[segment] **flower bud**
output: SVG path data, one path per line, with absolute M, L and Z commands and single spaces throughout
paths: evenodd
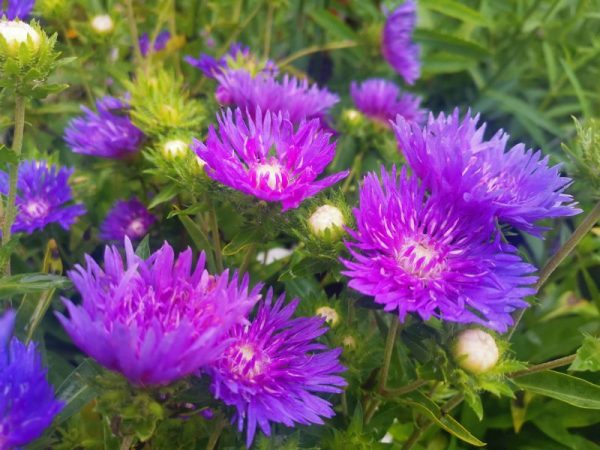
M 309 227 L 312 233 L 316 236 L 321 237 L 325 234 L 327 229 L 331 233 L 331 237 L 335 239 L 339 238 L 343 233 L 343 227 L 345 223 L 344 217 L 339 208 L 331 205 L 322 205 L 312 214 L 308 220 Z
M 346 109 L 342 111 L 341 118 L 344 123 L 349 126 L 355 127 L 359 125 L 364 122 L 364 117 L 362 113 L 355 109 L 351 108 L 352 109 Z
M 90 22 L 92 29 L 98 34 L 107 34 L 111 33 L 114 29 L 114 22 L 110 15 L 105 14 L 103 15 L 98 15 L 93 17 Z
M 342 343 L 345 349 L 350 350 L 355 350 L 357 346 L 357 345 L 356 341 L 354 337 L 350 335 L 343 336 Z
M 499 358 L 499 350 L 495 340 L 491 335 L 484 331 L 479 329 L 468 329 L 461 332 L 456 339 L 453 350 L 453 354 L 460 367 L 474 374 L 481 374 L 487 372 L 495 366 Z
M 27 44 L 31 40 L 32 45 L 35 50 L 39 49 L 40 39 L 40 35 L 35 29 L 28 24 L 19 20 L 14 20 L 10 21 L 6 20 L 0 20 L 0 34 L 6 41 L 11 52 L 14 54 L 21 44 Z
M 189 149 L 189 145 L 185 141 L 178 139 L 174 139 L 168 141 L 163 144 L 162 149 L 164 156 L 170 158 L 174 158 L 184 156 Z
M 323 306 L 316 309 L 316 314 L 324 318 L 326 323 L 330 325 L 330 327 L 335 327 L 339 323 L 340 319 L 339 315 L 336 310 L 328 306 Z

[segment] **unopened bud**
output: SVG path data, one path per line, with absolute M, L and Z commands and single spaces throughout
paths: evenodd
M 29 38 L 35 50 L 39 49 L 40 39 L 40 35 L 35 29 L 28 24 L 19 20 L 14 20 L 10 21 L 6 20 L 0 20 L 0 34 L 6 41 L 11 51 L 15 51 L 23 43 L 27 44 Z
M 112 32 L 114 28 L 114 22 L 110 15 L 105 14 L 103 15 L 97 15 L 92 18 L 90 23 L 92 28 L 96 33 L 101 34 L 108 34 Z
M 343 337 L 342 343 L 345 348 L 349 350 L 355 350 L 357 346 L 356 341 L 354 337 L 350 335 L 347 335 Z
M 334 327 L 338 324 L 340 319 L 339 315 L 336 310 L 332 308 L 327 306 L 322 306 L 324 307 L 319 307 L 316 311 L 316 315 L 323 317 L 328 324 L 332 327 Z
M 481 374 L 487 372 L 495 366 L 499 358 L 499 350 L 495 340 L 491 335 L 484 331 L 479 329 L 469 329 L 461 332 L 456 339 L 453 350 L 454 356 L 459 365 L 465 370 L 474 374 Z
M 163 153 L 166 157 L 170 157 L 174 158 L 183 156 L 189 150 L 189 146 L 185 141 L 176 139 L 165 142 L 162 147 Z
M 354 109 L 345 109 L 342 113 L 341 117 L 344 122 L 349 125 L 353 126 L 357 126 L 363 121 L 364 117 L 358 110 Z
M 327 229 L 330 231 L 332 237 L 336 238 L 343 234 L 343 227 L 345 224 L 344 217 L 341 211 L 337 207 L 329 205 L 322 205 L 308 218 L 309 227 L 312 233 L 317 236 L 323 236 Z

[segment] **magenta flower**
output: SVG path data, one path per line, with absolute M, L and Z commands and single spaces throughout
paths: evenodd
M 272 291 L 268 291 L 266 299 L 260 306 L 256 316 L 250 325 L 236 325 L 229 333 L 230 340 L 226 349 L 208 371 L 212 378 L 211 389 L 217 399 L 237 409 L 236 415 L 239 431 L 243 430 L 246 422 L 247 437 L 246 444 L 250 448 L 258 425 L 265 434 L 270 436 L 270 423 L 280 423 L 290 427 L 296 424 L 323 424 L 323 418 L 334 417 L 334 412 L 330 402 L 316 395 L 320 393 L 339 393 L 347 383 L 339 374 L 345 370 L 339 361 L 340 349 L 330 350 L 315 340 L 327 331 L 322 318 L 291 318 L 298 304 L 297 299 L 284 306 L 284 294 L 272 305 Z
M 347 176 L 347 171 L 328 176 L 320 180 L 316 180 L 335 156 L 335 143 L 330 142 L 331 134 L 321 130 L 318 120 L 303 122 L 295 128 L 287 115 L 273 113 L 268 111 L 263 115 L 259 108 L 254 119 L 237 109 L 234 115 L 230 109 L 218 116 L 219 132 L 211 125 L 206 144 L 194 139 L 193 147 L 199 157 L 206 162 L 206 172 L 208 176 L 232 188 L 266 201 L 281 202 L 284 211 L 298 206 L 303 200 L 316 194 Z
M 478 221 L 464 215 L 446 196 L 427 194 L 416 178 L 407 176 L 404 169 L 398 177 L 394 168 L 390 175 L 382 169 L 381 182 L 374 172 L 366 176 L 360 189 L 360 205 L 354 212 L 358 230 L 349 232 L 353 240 L 345 244 L 354 258 L 341 260 L 347 269 L 342 273 L 350 278 L 349 287 L 370 296 L 388 312 L 396 311 L 402 321 L 408 313 L 416 313 L 425 320 L 433 316 L 448 321 L 479 324 L 498 331 L 505 331 L 512 322 L 511 311 L 529 306 L 523 297 L 536 293 L 532 286 L 536 279 L 532 274 L 536 268 L 521 260 L 515 248 L 496 239 L 491 242 L 485 220 Z
M 189 248 L 176 258 L 170 245 L 166 243 L 146 260 L 136 256 L 130 241 L 125 239 L 125 265 L 116 247 L 105 247 L 104 270 L 90 257 L 86 255 L 87 267 L 77 266 L 68 274 L 82 297 L 82 304 L 76 307 L 70 300 L 63 299 L 71 318 L 57 314 L 60 321 L 76 345 L 108 369 L 122 373 L 133 384 L 142 386 L 167 384 L 198 371 L 218 358 L 227 343 L 224 337 L 232 326 L 245 321 L 245 316 L 259 298 L 260 285 L 250 291 L 247 276 L 240 282 L 237 273 L 230 277 L 227 271 L 219 275 L 211 275 L 205 269 L 205 255 L 201 255 L 194 270 L 192 267 L 192 253 Z
M 117 201 L 108 213 L 100 228 L 100 235 L 101 239 L 109 241 L 111 240 L 123 242 L 123 238 L 127 237 L 133 240 L 140 239 L 145 236 L 156 219 L 140 201 L 136 197 L 127 201 L 123 200 Z
M 324 88 L 320 88 L 315 84 L 311 85 L 305 80 L 301 81 L 293 77 L 284 76 L 282 80 L 278 81 L 272 76 L 261 74 L 254 77 L 246 71 L 238 70 L 236 71 L 228 71 L 216 77 L 219 83 L 217 90 L 217 100 L 222 104 L 232 104 L 245 111 L 255 112 L 259 107 L 262 111 L 285 112 L 289 113 L 289 120 L 296 124 L 305 119 L 317 118 L 322 119 L 327 115 L 331 107 L 339 101 L 339 97 Z
M 398 114 L 407 120 L 422 123 L 425 119 L 425 111 L 420 108 L 421 98 L 407 93 L 400 94 L 400 90 L 394 83 L 384 79 L 369 79 L 359 85 L 354 82 L 351 85 L 350 92 L 356 106 L 361 112 L 370 118 L 391 128 L 390 120 L 394 120 Z
M 405 2 L 391 13 L 386 19 L 382 34 L 382 42 L 381 47 L 383 56 L 396 72 L 400 74 L 408 84 L 413 84 L 420 77 L 420 48 L 412 41 L 412 36 L 416 23 L 416 4 L 415 0 L 405 0 Z
M 436 119 L 432 115 L 423 130 L 416 124 L 408 122 L 399 117 L 394 127 L 400 148 L 415 174 L 421 178 L 428 189 L 441 192 L 458 203 L 465 212 L 479 216 L 481 209 L 490 210 L 492 218 L 538 236 L 545 229 L 535 224 L 540 220 L 574 215 L 580 212 L 571 196 L 564 192 L 572 180 L 560 175 L 560 165 L 548 166 L 549 158 L 542 155 L 541 151 L 527 150 L 523 144 L 519 144 L 506 151 L 506 147 L 509 136 L 500 130 L 489 140 L 484 140 L 485 123 L 478 128 L 479 116 L 471 117 L 469 112 L 461 122 L 458 109 L 451 115 L 440 114 Z

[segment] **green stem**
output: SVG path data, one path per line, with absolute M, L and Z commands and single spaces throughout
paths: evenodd
M 139 35 L 135 18 L 133 7 L 132 0 L 125 0 L 127 13 L 127 19 L 128 23 L 134 51 L 135 61 L 138 66 L 144 65 L 145 68 L 144 60 L 139 43 Z
M 580 241 L 581 241 L 600 219 L 600 203 L 599 201 L 579 225 L 570 237 L 554 255 L 550 258 L 541 271 L 535 287 L 538 292 L 552 274 L 574 249 Z M 526 310 L 522 308 L 517 315 L 513 326 L 508 333 L 508 339 L 510 339 L 514 333 Z
M 429 382 L 426 380 L 421 380 L 419 379 L 399 388 L 390 389 L 384 388 L 380 391 L 380 395 L 387 397 L 396 397 L 401 396 L 414 391 L 418 389 Z
M 256 243 L 251 243 L 253 244 L 250 244 L 244 257 L 241 265 L 239 271 L 242 274 L 246 272 L 255 256 L 257 246 Z
M 210 436 L 206 448 L 206 450 L 213 450 L 216 446 L 223 430 L 225 426 L 226 422 L 222 417 L 217 423 Z
M 355 47 L 359 45 L 354 41 L 350 40 L 343 40 L 345 41 L 334 42 L 329 44 L 321 45 L 316 45 L 305 48 L 294 53 L 286 58 L 277 62 L 278 67 L 284 67 L 288 65 L 292 62 L 298 59 L 312 54 L 321 52 L 325 51 L 334 50 Z
M 216 212 L 213 202 L 209 198 L 209 224 L 211 231 L 212 238 L 214 247 L 215 260 L 217 269 L 220 274 L 224 269 L 220 236 Z
M 24 131 L 25 117 L 25 100 L 23 96 L 17 95 L 15 99 L 15 120 L 12 150 L 15 154 L 16 158 L 16 163 L 10 165 L 9 180 L 9 189 L 5 212 L 4 221 L 2 225 L 2 246 L 5 247 L 11 241 L 11 231 L 16 215 L 16 201 L 18 170 L 19 162 L 22 149 Z M 5 275 L 10 275 L 10 254 L 2 255 L 2 260 L 0 264 Z
M 273 3 L 269 3 L 267 14 L 267 18 L 265 28 L 263 54 L 266 60 L 269 56 L 271 46 L 271 42 L 273 21 L 274 11 L 275 7 Z
M 512 378 L 516 378 L 524 376 L 531 374 L 569 365 L 575 360 L 576 356 L 575 354 L 567 356 L 543 363 L 531 366 L 526 369 L 514 372 L 509 374 L 508 377 Z

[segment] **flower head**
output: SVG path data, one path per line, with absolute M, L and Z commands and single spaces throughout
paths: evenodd
M 0 319 L 0 393 L 0 448 L 5 449 L 19 448 L 38 438 L 50 424 L 63 407 L 63 403 L 56 401 L 53 389 L 46 377 L 46 371 L 42 365 L 41 357 L 34 344 L 25 345 L 15 337 L 11 337 L 14 325 L 15 315 L 12 311 L 7 311 Z
M 425 320 L 433 316 L 449 321 L 479 324 L 503 332 L 512 322 L 510 311 L 527 306 L 524 297 L 536 291 L 529 286 L 537 279 L 531 275 L 535 268 L 521 260 L 515 248 L 496 239 L 491 242 L 484 224 L 466 216 L 442 195 L 428 196 L 416 178 L 407 176 L 404 169 L 398 178 L 394 168 L 390 174 L 382 170 L 381 183 L 375 173 L 366 175 L 360 190 L 360 205 L 354 212 L 358 230 L 349 232 L 354 241 L 346 243 L 354 259 L 342 261 L 346 268 L 344 274 L 350 278 L 349 286 L 366 295 L 373 296 L 376 303 L 384 305 L 386 312 L 396 311 L 402 321 L 408 313 L 416 313 Z
M 343 228 L 345 224 L 344 216 L 341 210 L 335 206 L 326 204 L 317 208 L 308 219 L 308 226 L 310 231 L 316 236 L 323 237 L 329 232 L 332 238 L 339 238 L 344 232 Z
M 330 143 L 330 134 L 321 130 L 318 121 L 302 122 L 296 129 L 286 115 L 273 113 L 268 111 L 263 115 L 260 109 L 256 110 L 255 118 L 248 116 L 244 117 L 238 108 L 234 114 L 230 109 L 218 116 L 219 132 L 211 125 L 206 143 L 195 140 L 193 146 L 198 156 L 205 162 L 208 176 L 230 187 L 263 200 L 274 202 L 281 202 L 284 210 L 295 208 L 305 199 L 312 196 L 347 176 L 347 172 L 337 173 L 317 181 L 316 179 L 332 160 L 335 154 L 335 143 Z
M 0 17 L 5 16 L 11 21 L 17 19 L 26 20 L 31 13 L 35 2 L 35 0 L 8 0 L 8 3 L 6 11 L 3 7 L 4 2 L 0 2 Z
M 160 385 L 169 383 L 191 374 L 215 360 L 221 353 L 227 342 L 223 338 L 232 326 L 245 320 L 245 316 L 259 298 L 260 285 L 250 291 L 247 276 L 240 282 L 237 274 L 230 278 L 228 271 L 218 275 L 210 275 L 205 268 L 205 255 L 201 255 L 194 270 L 192 267 L 192 253 L 189 248 L 177 257 L 168 242 L 144 260 L 135 254 L 130 241 L 125 239 L 125 265 L 116 247 L 106 247 L 104 258 L 104 270 L 90 257 L 86 255 L 87 267 L 78 266 L 68 274 L 83 298 L 80 307 L 63 298 L 71 318 L 58 314 L 59 319 L 75 344 L 105 367 L 121 373 L 135 385 Z
M 574 215 L 581 211 L 574 206 L 572 197 L 564 192 L 572 180 L 560 175 L 560 165 L 548 166 L 549 158 L 542 155 L 541 151 L 527 150 L 523 144 L 519 144 L 506 151 L 506 147 L 509 136 L 500 130 L 489 140 L 484 140 L 485 124 L 478 128 L 479 115 L 472 117 L 468 113 L 462 122 L 457 109 L 453 114 L 448 116 L 441 114 L 436 118 L 430 116 L 427 125 L 422 129 L 416 124 L 410 123 L 399 117 L 394 127 L 399 145 L 414 173 L 421 178 L 428 189 L 439 191 L 460 205 L 467 213 L 479 215 L 482 210 L 490 210 L 492 218 L 538 236 L 543 229 L 535 224 L 538 220 Z
M 136 197 L 127 201 L 123 200 L 117 201 L 108 213 L 100 228 L 100 237 L 104 240 L 113 240 L 122 242 L 125 237 L 135 240 L 140 239 L 147 234 L 149 229 L 156 219 L 140 201 Z
M 75 204 L 71 203 L 73 199 L 71 188 L 68 183 L 74 169 L 60 168 L 54 165 L 50 166 L 44 161 L 22 161 L 18 169 L 17 192 L 16 204 L 18 209 L 17 215 L 11 231 L 16 232 L 23 232 L 30 234 L 37 230 L 41 230 L 51 223 L 57 223 L 65 230 L 75 223 L 78 217 L 85 213 L 85 207 L 81 204 Z M 0 193 L 7 195 L 9 188 L 9 176 L 6 172 L 0 171 Z
M 335 415 L 330 402 L 318 396 L 317 393 L 338 393 L 346 383 L 339 374 L 345 370 L 339 362 L 340 349 L 331 350 L 315 340 L 326 332 L 322 318 L 291 318 L 298 304 L 298 299 L 285 306 L 283 294 L 273 305 L 271 290 L 265 300 L 260 306 L 256 316 L 250 325 L 236 325 L 229 333 L 230 340 L 226 349 L 209 370 L 212 380 L 211 388 L 216 398 L 237 409 L 236 416 L 240 432 L 247 423 L 247 446 L 251 446 L 257 426 L 268 436 L 271 423 L 281 423 L 289 427 L 299 424 L 322 424 L 324 419 Z
M 115 24 L 111 16 L 107 14 L 100 15 L 96 15 L 90 20 L 90 24 L 93 30 L 100 35 L 107 34 L 111 33 L 114 29 Z
M 0 20 L 0 35 L 6 40 L 10 52 L 16 52 L 21 44 L 27 44 L 29 40 L 31 40 L 32 50 L 38 50 L 40 43 L 40 34 L 33 27 L 26 23 L 19 20 L 10 21 L 4 20 Z
M 144 135 L 131 121 L 128 112 L 129 106 L 127 102 L 111 97 L 104 97 L 96 102 L 98 112 L 96 113 L 87 108 L 82 107 L 85 116 L 72 119 L 65 131 L 65 140 L 75 153 L 85 154 L 104 158 L 121 159 L 135 154 L 140 150 Z
M 158 52 L 164 49 L 171 37 L 170 31 L 166 30 L 162 30 L 157 36 L 155 40 L 153 48 L 153 52 Z M 148 33 L 143 33 L 139 39 L 140 50 L 143 56 L 147 56 L 149 52 L 150 48 L 150 38 Z
M 255 112 L 258 107 L 263 111 L 282 112 L 288 112 L 290 122 L 297 123 L 304 119 L 323 118 L 327 115 L 329 109 L 339 101 L 339 97 L 324 88 L 320 88 L 315 84 L 311 85 L 305 80 L 301 81 L 293 77 L 284 76 L 281 81 L 277 81 L 274 77 L 266 75 L 258 75 L 253 77 L 247 72 L 238 70 L 236 71 L 229 71 L 216 77 L 219 83 L 217 90 L 217 97 L 224 104 L 233 104 L 244 110 Z
M 389 64 L 393 67 L 395 71 L 401 75 L 408 84 L 413 84 L 420 77 L 420 49 L 412 40 L 412 36 L 416 23 L 416 4 L 415 0 L 406 0 L 403 4 L 396 9 L 387 17 L 382 34 L 382 54 Z
M 382 79 L 369 79 L 359 85 L 353 82 L 350 89 L 351 95 L 357 108 L 367 116 L 387 126 L 390 126 L 389 121 L 395 119 L 398 114 L 407 120 L 420 123 L 424 121 L 425 117 L 425 112 L 420 107 L 421 98 L 405 93 L 400 96 L 400 89 L 392 82 Z
M 217 59 L 207 54 L 201 54 L 198 59 L 188 56 L 184 57 L 186 62 L 200 70 L 206 77 L 213 78 L 230 70 L 244 70 L 250 74 L 255 75 L 259 73 L 274 75 L 278 74 L 278 68 L 274 61 L 270 60 L 262 61 L 245 46 L 240 43 L 233 43 L 225 55 Z
M 498 362 L 500 355 L 498 346 L 493 336 L 483 330 L 477 329 L 468 329 L 463 331 L 458 335 L 454 344 L 453 353 L 459 365 L 464 369 L 475 374 L 481 374 L 486 372 L 493 368 Z

